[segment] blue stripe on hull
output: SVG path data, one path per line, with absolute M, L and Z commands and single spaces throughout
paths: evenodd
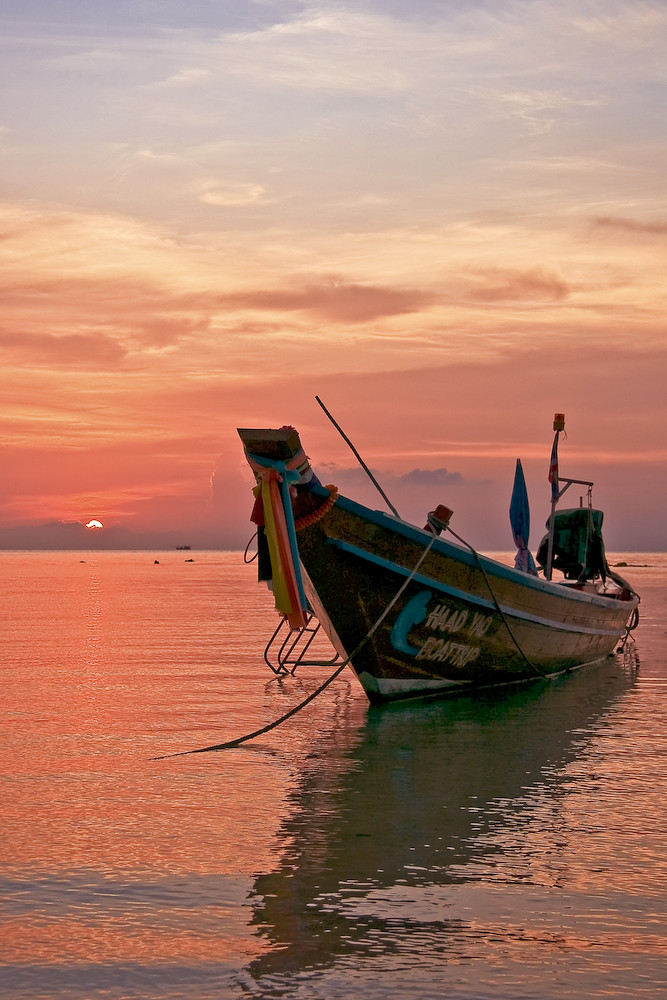
M 520 611 L 514 608 L 500 605 L 502 613 L 508 617 L 525 621 L 566 632 L 591 635 L 610 636 L 622 636 L 625 632 L 625 627 L 609 628 L 595 628 L 548 619 Z M 431 577 L 417 573 L 413 578 L 416 582 L 461 600 L 494 612 L 497 608 L 494 602 L 454 588 Z M 408 577 L 412 571 L 400 565 L 376 555 L 342 540 L 329 538 L 328 542 L 340 550 L 356 556 L 401 576 Z

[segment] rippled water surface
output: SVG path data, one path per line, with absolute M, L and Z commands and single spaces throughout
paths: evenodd
M 642 594 L 642 620 L 629 653 L 561 679 L 496 696 L 370 709 L 355 679 L 347 672 L 286 725 L 234 750 L 157 759 L 161 755 L 223 742 L 260 728 L 300 702 L 328 673 L 302 667 L 294 678 L 276 680 L 263 661 L 264 645 L 276 622 L 270 598 L 238 553 L 124 553 L 15 553 L 4 553 L 0 608 L 2 656 L 2 808 L 0 812 L 0 994 L 8 1000 L 267 997 L 306 998 L 463 998 L 667 997 L 666 886 L 667 722 L 667 556 L 624 555 L 626 575 Z

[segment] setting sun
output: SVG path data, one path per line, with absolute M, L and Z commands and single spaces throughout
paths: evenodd
M 92 519 L 86 524 L 86 528 L 91 529 L 101 529 L 105 526 L 97 519 Z

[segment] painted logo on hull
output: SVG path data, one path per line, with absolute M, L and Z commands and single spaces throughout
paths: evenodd
M 462 668 L 480 655 L 480 647 L 471 643 L 479 642 L 492 625 L 494 616 L 458 608 L 441 601 L 429 612 L 429 606 L 434 592 L 425 589 L 411 599 L 397 617 L 390 635 L 391 644 L 397 651 L 417 659 L 449 664 Z M 417 645 L 410 641 L 409 634 L 414 627 L 422 623 L 432 634 Z

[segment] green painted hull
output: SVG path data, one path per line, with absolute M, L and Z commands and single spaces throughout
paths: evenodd
M 401 698 L 457 692 L 527 681 L 556 674 L 601 659 L 615 650 L 639 602 L 634 594 L 623 600 L 570 584 L 552 583 L 517 571 L 443 539 L 437 539 L 413 578 L 409 577 L 432 537 L 428 532 L 340 497 L 333 509 L 314 525 L 297 532 L 307 597 L 334 646 L 343 657 L 352 656 L 351 664 L 372 703 Z M 316 490 L 296 503 L 316 508 L 327 491 Z M 409 582 L 387 616 L 367 641 L 363 641 L 405 583 Z
M 288 427 L 277 430 L 238 429 L 251 465 L 257 471 L 273 469 L 284 484 L 297 482 L 289 502 L 297 531 L 290 544 L 301 562 L 304 587 L 309 603 L 338 653 L 350 663 L 372 703 L 420 696 L 457 693 L 549 677 L 610 655 L 637 619 L 638 596 L 618 577 L 611 587 L 601 583 L 551 582 L 506 566 L 426 530 L 341 497 L 336 498 L 314 478 L 296 430 Z

